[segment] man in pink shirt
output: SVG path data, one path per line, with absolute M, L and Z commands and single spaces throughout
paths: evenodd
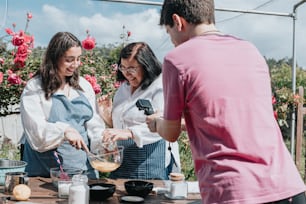
M 305 185 L 284 143 L 280 129 L 273 115 L 271 85 L 268 66 L 258 50 L 250 43 L 232 36 L 223 34 L 215 28 L 214 7 L 214 0 L 165 0 L 161 12 L 160 25 L 164 25 L 176 48 L 166 55 L 163 66 L 163 80 L 165 103 L 163 118 L 156 114 L 148 117 L 147 122 L 151 131 L 156 131 L 167 140 L 173 142 L 177 140 L 181 131 L 181 118 L 184 117 L 189 138 L 197 177 L 199 181 L 200 189 L 203 203 L 243 203 L 247 204 L 266 203 L 274 203 L 281 204 L 291 202 L 297 204 L 305 204 Z

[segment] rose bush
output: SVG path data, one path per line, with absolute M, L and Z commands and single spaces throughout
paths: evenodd
M 5 30 L 7 34 L 0 38 L 0 104 L 0 116 L 6 115 L 17 111 L 15 105 L 19 103 L 19 99 L 23 89 L 27 81 L 32 77 L 34 69 L 32 68 L 38 66 L 39 62 L 38 60 L 31 57 L 32 50 L 34 46 L 34 37 L 27 33 L 27 29 L 30 21 L 32 17 L 32 13 L 27 13 L 26 18 L 26 24 L 25 29 L 17 32 L 15 30 L 16 28 L 16 24 L 13 24 L 13 29 L 7 28 Z M 5 37 L 9 36 L 11 37 L 10 44 L 14 47 L 10 50 L 8 50 L 7 47 L 9 43 L 4 41 Z
M 292 90 L 292 63 L 291 59 L 284 58 L 277 61 L 273 59 L 268 59 L 267 61 L 270 69 L 272 85 L 272 90 L 274 95 L 272 99 L 272 102 L 274 110 L 274 114 L 282 131 L 284 138 L 290 138 L 291 133 L 290 131 L 291 127 L 292 111 L 296 110 L 298 103 L 303 103 L 305 97 L 301 97 L 297 94 L 294 94 Z M 297 67 L 296 80 L 296 87 L 303 86 L 301 87 L 306 87 L 306 74 L 305 70 L 300 67 Z
M 16 24 L 13 24 L 13 29 L 6 28 L 7 35 L 0 38 L 0 116 L 3 116 L 19 112 L 19 108 L 20 96 L 27 82 L 33 75 L 39 67 L 44 49 L 34 49 L 34 36 L 26 32 L 33 14 L 27 12 L 27 20 L 25 29 L 15 32 Z M 110 50 L 105 48 L 97 48 L 96 45 L 95 38 L 91 36 L 89 30 L 86 30 L 87 36 L 82 42 L 84 50 L 81 62 L 80 71 L 81 76 L 85 77 L 91 84 L 97 96 L 104 95 L 113 96 L 114 92 L 120 85 L 116 80 L 117 65 L 115 64 L 118 56 L 119 51 L 122 45 L 114 48 Z M 8 46 L 14 46 L 10 50 Z M 128 36 L 132 35 L 129 31 Z M 109 55 L 109 58 L 104 56 Z M 9 37 L 8 41 L 5 40 Z

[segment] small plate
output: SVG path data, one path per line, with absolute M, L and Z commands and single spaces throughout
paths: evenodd
M 178 200 L 187 199 L 185 197 L 181 196 L 172 197 L 170 193 L 165 193 L 164 196 L 169 199 L 174 200 Z
M 133 203 L 139 203 L 144 202 L 144 198 L 137 196 L 123 196 L 122 198 L 121 196 L 121 201 Z

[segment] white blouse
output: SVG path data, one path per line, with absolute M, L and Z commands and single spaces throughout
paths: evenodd
M 139 99 L 149 99 L 153 107 L 154 111 L 162 112 L 164 107 L 164 101 L 162 83 L 162 76 L 160 75 L 151 85 L 144 90 L 141 89 L 141 87 L 135 90 L 133 94 L 131 92 L 131 87 L 127 82 L 123 82 L 117 91 L 114 97 L 113 104 L 112 114 L 113 128 L 118 129 L 128 129 L 132 131 L 133 135 L 133 139 L 138 147 L 141 148 L 145 145 L 157 142 L 163 138 L 157 133 L 153 133 L 149 130 L 145 121 L 146 117 L 143 110 L 139 110 L 136 106 L 136 101 Z M 180 172 L 180 161 L 178 144 L 179 143 L 175 142 L 170 144 L 174 157 Z M 167 142 L 165 154 L 165 167 L 170 163 L 170 153 L 168 149 L 169 142 Z
M 41 81 L 39 77 L 35 77 L 27 82 L 27 84 L 22 93 L 20 110 L 22 123 L 24 129 L 24 133 L 21 139 L 20 143 L 24 143 L 26 136 L 29 143 L 33 149 L 39 152 L 44 152 L 57 147 L 64 141 L 64 132 L 69 125 L 63 122 L 48 122 L 48 120 L 52 105 L 52 99 L 46 100 L 41 85 Z M 84 91 L 83 93 L 91 105 L 93 110 L 93 117 L 85 124 L 91 143 L 91 149 L 95 148 L 102 139 L 102 133 L 105 129 L 105 125 L 98 113 L 96 103 L 96 96 L 89 82 L 81 76 L 78 82 Z M 77 91 L 71 88 L 70 93 L 70 100 L 71 100 L 79 95 Z M 54 94 L 64 94 L 59 91 Z

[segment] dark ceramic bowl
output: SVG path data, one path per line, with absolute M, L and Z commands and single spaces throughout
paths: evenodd
M 93 201 L 102 201 L 108 199 L 108 198 L 113 196 L 113 195 L 116 190 L 116 186 L 114 184 L 102 183 L 97 183 L 95 184 L 91 184 L 89 185 L 90 191 L 90 200 Z
M 144 198 L 145 197 L 152 191 L 154 184 L 150 182 L 139 180 L 129 180 L 131 181 L 127 181 L 124 183 L 125 189 L 128 194 L 128 195 L 135 196 L 139 196 Z

